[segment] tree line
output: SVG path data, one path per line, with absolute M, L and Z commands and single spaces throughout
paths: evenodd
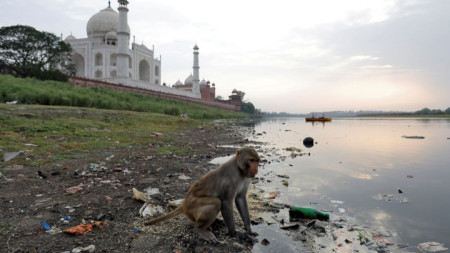
M 43 31 L 39 31 L 32 27 L 23 25 L 16 25 L 12 26 L 0 27 L 0 74 L 10 74 L 14 76 L 23 78 L 27 77 L 31 77 L 43 80 L 49 80 L 68 81 L 68 74 L 72 73 L 74 69 L 74 64 L 72 64 L 70 55 L 72 51 L 70 44 L 66 43 L 54 34 Z

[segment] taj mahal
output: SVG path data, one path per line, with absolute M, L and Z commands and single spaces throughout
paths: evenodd
M 171 87 L 162 84 L 161 77 L 162 73 L 161 64 L 161 57 L 154 56 L 154 48 L 149 48 L 143 44 L 136 44 L 133 38 L 130 48 L 130 28 L 128 25 L 128 0 L 118 0 L 119 5 L 117 13 L 111 6 L 110 0 L 107 7 L 92 16 L 88 21 L 86 26 L 87 38 L 76 38 L 72 35 L 67 36 L 64 41 L 70 44 L 73 50 L 72 55 L 72 60 L 75 65 L 75 71 L 74 76 L 90 79 L 94 79 L 123 85 L 168 93 L 195 98 L 200 98 L 209 100 L 213 100 L 215 96 L 215 88 L 213 84 L 212 88 L 205 80 L 200 81 L 199 74 L 199 49 L 196 44 L 193 48 L 193 63 L 192 74 L 186 79 L 184 84 L 179 81 Z

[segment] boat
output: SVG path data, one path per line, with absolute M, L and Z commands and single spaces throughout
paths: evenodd
M 332 120 L 331 118 L 325 117 L 316 117 L 312 116 L 314 117 L 306 117 L 305 120 L 307 122 L 331 122 Z

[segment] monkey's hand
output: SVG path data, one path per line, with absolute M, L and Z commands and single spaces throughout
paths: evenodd
M 255 236 L 255 237 L 259 235 L 258 233 L 254 232 L 250 229 L 251 230 L 247 231 L 247 234 L 251 236 Z

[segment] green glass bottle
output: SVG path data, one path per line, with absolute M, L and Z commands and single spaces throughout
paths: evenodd
M 320 211 L 312 208 L 298 207 L 294 206 L 289 209 L 290 220 L 294 221 L 300 219 L 298 218 L 305 219 L 316 219 L 324 221 L 328 221 L 329 219 L 329 214 Z

